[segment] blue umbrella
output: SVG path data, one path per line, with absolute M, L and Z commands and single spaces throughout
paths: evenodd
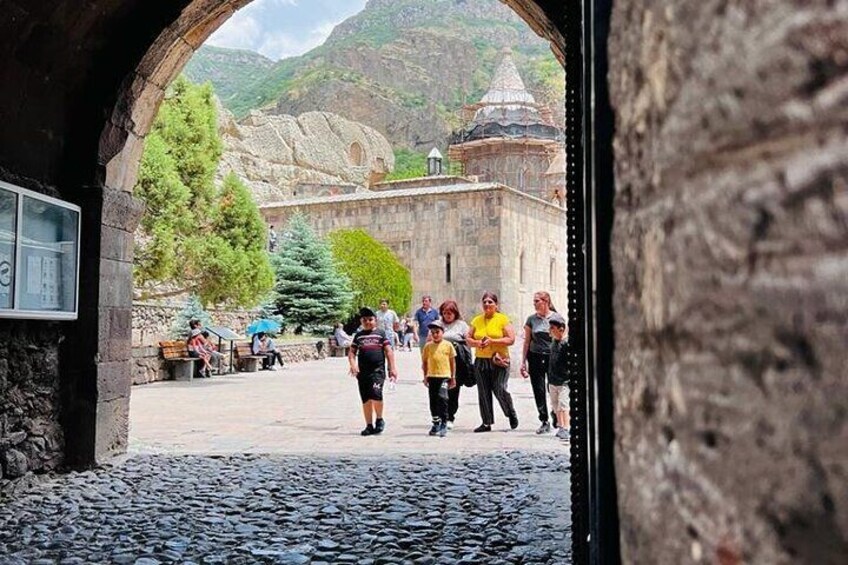
M 268 319 L 261 319 L 254 322 L 248 326 L 247 331 L 248 334 L 265 333 L 276 333 L 280 331 L 280 324 L 274 320 Z

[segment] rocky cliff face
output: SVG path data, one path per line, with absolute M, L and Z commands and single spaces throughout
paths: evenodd
M 302 185 L 322 185 L 332 187 L 342 185 L 365 185 L 390 171 L 394 166 L 394 155 L 388 141 L 374 129 L 327 112 L 309 112 L 297 117 L 285 115 L 269 115 L 259 112 L 253 112 L 246 118 L 237 123 L 228 113 L 221 113 L 220 126 L 225 149 L 219 168 L 221 176 L 231 171 L 247 183 L 259 204 L 293 198 Z
M 274 113 L 296 115 L 310 111 L 330 111 L 375 128 L 387 137 L 394 147 L 429 151 L 433 145 L 443 146 L 448 133 L 459 125 L 458 111 L 463 104 L 478 101 L 488 86 L 504 46 L 512 48 L 520 71 L 529 88 L 540 102 L 561 108 L 564 77 L 546 42 L 535 35 L 512 10 L 495 0 L 371 0 L 363 11 L 338 25 L 323 45 L 300 57 L 282 60 L 267 69 L 254 68 L 250 78 L 236 79 L 225 67 L 241 68 L 222 59 L 222 50 L 201 49 L 185 69 L 192 81 L 211 80 L 227 108 L 239 116 L 260 107 Z M 233 57 L 244 58 L 243 52 L 235 52 Z

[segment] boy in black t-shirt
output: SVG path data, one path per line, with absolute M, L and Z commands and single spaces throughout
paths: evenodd
M 361 329 L 354 335 L 348 355 L 351 376 L 357 378 L 366 426 L 361 435 L 366 436 L 380 434 L 385 428 L 385 422 L 383 418 L 383 386 L 386 376 L 386 359 L 389 366 L 389 377 L 393 382 L 397 380 L 397 373 L 390 339 L 380 330 L 376 330 L 376 315 L 370 308 L 361 308 L 360 313 Z
M 568 346 L 566 321 L 560 314 L 554 313 L 549 318 L 549 331 L 552 338 L 550 358 L 548 366 L 548 390 L 550 397 L 551 409 L 556 415 L 559 427 L 556 437 L 563 440 L 570 441 L 569 391 L 567 369 L 567 350 Z

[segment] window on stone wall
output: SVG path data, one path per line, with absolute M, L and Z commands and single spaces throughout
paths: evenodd
M 521 286 L 525 285 L 525 255 L 522 250 L 519 257 L 519 283 Z
M 550 289 L 554 289 L 556 286 L 556 259 L 551 257 L 549 267 L 549 285 Z
M 363 166 L 364 162 L 364 150 L 362 146 L 359 142 L 354 142 L 350 145 L 349 152 L 349 162 L 354 166 Z
M 452 268 L 451 263 L 451 255 L 449 252 L 445 257 L 445 271 L 446 275 L 445 278 L 447 283 L 451 283 L 452 274 L 451 269 Z

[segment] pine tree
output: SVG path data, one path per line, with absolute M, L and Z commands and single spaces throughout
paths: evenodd
M 315 235 L 304 216 L 296 214 L 290 220 L 280 240 L 281 251 L 275 256 L 276 278 L 276 309 L 295 329 L 295 333 L 301 333 L 304 328 L 331 325 L 350 310 L 352 295 L 348 279 L 336 269 L 328 244 Z
M 213 324 L 211 316 L 204 308 L 198 296 L 192 294 L 189 297 L 183 309 L 177 315 L 172 323 L 170 330 L 171 337 L 176 339 L 181 338 L 187 338 L 189 334 L 189 322 L 192 320 L 199 320 L 203 326 L 208 326 Z
M 381 299 L 388 299 L 392 308 L 399 312 L 404 312 L 410 307 L 412 298 L 412 284 L 410 272 L 390 249 L 361 229 L 344 229 L 331 232 L 327 238 L 333 255 L 339 270 L 349 278 L 354 295 L 352 315 L 359 306 L 368 305 L 375 309 Z
M 243 306 L 252 306 L 273 287 L 273 272 L 266 251 L 266 235 L 259 212 L 248 191 L 233 174 L 228 175 L 219 191 L 213 182 L 222 150 L 212 89 L 209 85 L 194 85 L 180 76 L 172 85 L 146 140 L 135 193 L 147 206 L 137 237 L 134 271 L 135 281 L 142 298 L 161 298 L 189 292 L 197 294 L 202 302 Z

